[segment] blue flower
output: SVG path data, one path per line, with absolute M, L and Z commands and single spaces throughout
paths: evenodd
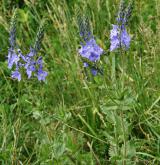
M 32 74 L 32 72 L 35 72 L 34 76 L 35 75 L 37 75 L 39 81 L 43 80 L 44 82 L 46 75 L 47 77 L 47 72 L 43 71 L 42 57 L 38 58 L 38 60 L 36 60 L 37 58 L 36 56 L 41 47 L 41 43 L 44 35 L 44 22 L 40 25 L 39 30 L 38 30 L 34 46 L 34 48 L 30 48 L 30 52 L 26 55 L 23 55 L 20 49 L 16 50 L 15 51 L 16 43 L 16 20 L 17 10 L 15 10 L 14 14 L 11 21 L 11 25 L 10 29 L 9 38 L 10 47 L 8 51 L 8 67 L 10 70 L 13 66 L 14 65 L 16 69 L 15 71 L 12 71 L 12 78 L 18 79 L 19 82 L 21 79 L 21 74 L 19 70 L 19 69 L 21 70 L 25 69 L 27 74 L 28 78 L 31 78 Z M 38 68 L 37 66 L 38 64 Z
M 111 43 L 110 47 L 110 51 L 112 51 L 118 48 L 123 47 L 126 49 L 128 49 L 129 48 L 131 39 L 126 30 L 124 26 L 114 25 L 112 25 L 113 29 L 111 30 L 110 37 Z
M 8 52 L 8 67 L 10 70 L 15 63 L 17 65 L 19 60 L 20 60 L 19 56 L 16 54 L 14 50 L 10 48 Z
M 120 8 L 118 14 L 118 16 L 116 20 L 117 20 L 117 25 L 112 25 L 113 28 L 112 29 L 110 35 L 111 44 L 110 47 L 110 51 L 112 51 L 118 48 L 122 48 L 122 47 L 126 49 L 128 49 L 130 45 L 131 38 L 130 37 L 126 30 L 126 29 L 125 25 L 126 26 L 128 22 L 128 20 L 131 15 L 133 4 L 133 2 L 130 3 L 126 9 L 126 5 L 125 5 L 123 0 L 122 0 L 120 4 Z
M 83 57 L 88 59 L 90 61 L 94 63 L 98 61 L 99 59 L 100 61 L 100 57 L 103 53 L 103 49 L 97 45 L 95 40 L 93 38 L 89 40 L 89 42 L 88 40 L 84 46 L 82 43 L 82 46 L 79 50 L 79 54 Z M 91 73 L 94 75 L 96 75 L 98 71 L 95 69 L 91 69 Z M 84 67 L 88 67 L 89 66 L 87 62 L 84 62 Z
M 35 56 L 37 52 L 36 51 L 36 50 L 31 47 L 30 50 L 30 51 L 27 55 L 27 57 L 31 57 Z
M 81 56 L 86 58 L 90 60 L 91 62 L 95 62 L 99 60 L 102 53 L 103 53 L 103 49 L 99 47 L 96 43 L 96 42 L 93 38 L 91 39 L 90 40 L 86 42 L 86 45 L 82 45 L 81 49 L 79 49 L 79 52 Z
M 131 39 L 125 28 L 123 28 L 121 34 L 121 42 L 123 46 L 127 49 L 129 48 Z
M 111 43 L 110 47 L 110 51 L 114 51 L 113 50 L 118 48 L 120 46 L 119 33 L 119 29 L 118 25 L 112 25 L 113 27 L 112 31 L 111 29 L 110 37 Z
M 45 70 L 44 72 L 41 68 L 39 69 L 38 70 L 38 71 L 36 75 L 39 81 L 45 81 L 45 79 L 48 74 Z
M 41 56 L 37 59 L 36 64 L 38 64 L 41 69 L 43 68 L 43 61 Z
M 95 76 L 96 76 L 98 71 L 96 69 L 92 68 L 91 71 L 91 73 Z
M 24 57 L 21 53 L 21 57 L 25 63 L 24 66 L 25 67 L 28 78 L 31 78 L 32 74 L 32 72 L 36 71 L 36 63 L 34 59 L 32 58 L 36 55 L 36 51 L 34 49 L 30 48 L 30 52 L 25 56 Z
M 83 65 L 83 67 L 88 67 L 89 66 L 88 63 L 84 62 Z
M 48 74 L 46 71 L 43 71 L 43 61 L 41 56 L 37 59 L 36 63 L 38 66 L 38 70 L 36 75 L 39 81 L 45 81 L 45 79 Z
M 35 61 L 29 61 L 31 62 L 28 61 L 25 65 L 26 72 L 28 76 L 28 78 L 31 78 L 32 74 L 32 71 L 33 73 L 36 69 L 35 63 L 36 65 Z
M 26 75 L 27 73 L 28 78 L 31 78 L 32 74 L 32 72 L 35 72 L 35 74 L 39 81 L 43 80 L 43 82 L 48 74 L 46 73 L 48 72 L 43 71 L 43 62 L 42 57 L 39 57 L 36 61 L 34 58 L 35 54 L 36 56 L 36 52 L 35 50 L 31 48 L 29 53 L 27 55 L 23 55 L 20 49 L 17 50 L 18 53 L 16 53 L 14 49 L 10 48 L 8 52 L 8 68 L 11 69 L 15 63 L 16 70 L 14 71 L 12 71 L 12 75 L 11 77 L 18 80 L 19 82 L 21 79 L 21 73 L 19 72 L 19 68 L 24 68 L 26 71 Z
M 14 71 L 12 71 L 12 73 L 11 77 L 19 80 L 18 81 L 22 80 L 21 79 L 21 74 L 18 70 L 18 68 Z

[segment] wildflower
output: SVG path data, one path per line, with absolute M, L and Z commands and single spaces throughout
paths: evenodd
M 30 52 L 25 56 L 24 57 L 21 53 L 21 57 L 25 63 L 24 66 L 25 67 L 28 78 L 31 78 L 32 74 L 32 71 L 33 73 L 36 69 L 35 63 L 36 65 L 36 63 L 34 59 L 33 58 L 36 54 L 35 50 L 31 48 L 30 47 Z
M 127 9 L 125 11 L 125 8 L 124 1 L 122 0 L 120 4 L 120 7 L 117 19 L 117 25 L 112 24 L 112 29 L 110 35 L 111 44 L 110 47 L 110 51 L 112 51 L 118 48 L 122 48 L 123 46 L 123 48 L 128 49 L 130 45 L 131 37 L 130 39 L 129 33 L 128 35 L 125 25 L 126 27 L 129 18 L 131 14 L 132 7 L 132 3 L 129 4 Z
M 21 74 L 18 69 L 18 68 L 14 71 L 12 71 L 12 76 L 11 77 L 19 80 L 18 81 L 22 80 L 21 79 Z
M 130 45 L 130 41 L 131 39 L 126 30 L 124 26 L 123 26 L 121 30 L 120 29 L 118 25 L 112 25 L 113 29 L 111 30 L 110 39 L 111 40 L 110 51 L 112 51 L 120 47 L 125 47 L 125 49 L 128 49 Z
M 8 52 L 8 68 L 11 69 L 14 63 L 15 64 L 17 65 L 19 60 L 20 60 L 18 55 L 16 54 L 14 50 L 10 48 Z
M 38 70 L 36 74 L 35 74 L 37 77 L 39 81 L 45 81 L 45 79 L 48 74 L 46 71 L 43 71 L 43 62 L 42 57 L 39 57 L 36 62 L 36 64 L 38 68 Z
M 32 57 L 36 55 L 36 50 L 35 49 L 31 47 L 30 50 L 30 51 L 27 55 L 27 57 Z
M 123 30 L 122 28 L 121 35 L 121 39 L 120 39 L 122 44 L 124 45 L 127 50 L 129 48 L 131 39 L 125 28 Z
M 103 51 L 103 49 L 97 45 L 95 40 L 93 38 L 91 39 L 88 41 L 87 41 L 85 45 L 81 45 L 83 46 L 79 49 L 79 54 L 83 57 L 89 60 L 89 61 L 94 63 L 100 60 L 100 56 L 102 55 Z M 95 69 L 91 69 L 91 73 L 95 76 L 97 74 L 97 70 Z M 84 67 L 88 67 L 89 66 L 87 62 L 84 62 Z
M 41 80 L 45 81 L 45 79 L 48 74 L 46 71 L 43 71 L 43 62 L 42 57 L 39 57 L 37 60 L 37 61 L 32 58 L 37 54 L 35 54 L 35 50 L 34 49 L 30 49 L 32 50 L 26 55 L 25 62 L 26 60 L 25 66 L 26 72 L 28 76 L 28 78 L 31 78 L 32 74 L 32 72 L 35 72 L 35 75 L 38 79 L 40 82 Z
M 103 53 L 103 49 L 101 48 L 97 45 L 95 40 L 93 39 L 89 40 L 87 43 L 86 41 L 86 45 L 82 45 L 81 49 L 79 49 L 79 52 L 81 56 L 86 58 L 90 60 L 91 62 L 95 62 L 99 60 L 102 53 Z M 85 65 L 86 67 L 86 64 Z
M 30 48 L 30 52 L 26 55 L 23 55 L 20 49 L 16 50 L 15 49 L 16 23 L 16 18 L 14 15 L 11 22 L 10 37 L 9 36 L 10 47 L 8 51 L 8 68 L 10 69 L 13 67 L 17 68 L 13 71 L 12 72 L 11 78 L 18 79 L 19 82 L 21 79 L 21 74 L 19 70 L 25 69 L 28 78 L 31 78 L 33 71 L 34 73 L 34 74 L 38 79 L 40 81 L 44 81 L 46 77 L 49 74 L 45 71 L 43 71 L 42 57 L 39 57 L 37 61 L 37 54 L 40 49 L 41 44 L 43 37 L 44 34 L 42 24 L 40 27 L 37 34 L 35 43 L 34 48 Z
M 97 45 L 95 40 L 92 34 L 89 22 L 88 17 L 82 16 L 84 17 L 79 16 L 81 17 L 78 17 L 78 22 L 80 34 L 81 39 L 82 37 L 83 43 L 82 42 L 81 47 L 78 51 L 81 56 L 81 57 L 86 58 L 90 62 L 94 64 L 95 63 L 100 60 L 100 57 L 103 53 L 103 49 Z M 91 67 L 91 73 L 94 75 L 96 75 L 98 71 L 99 70 L 94 69 Z M 86 60 L 83 64 L 83 65 L 85 68 L 90 67 L 90 66 Z
M 28 76 L 28 78 L 31 78 L 32 74 L 32 72 L 34 72 L 36 70 L 35 63 L 34 61 L 30 62 L 31 63 L 27 62 L 25 65 L 26 72 Z
M 88 63 L 84 62 L 83 65 L 83 67 L 88 67 L 89 66 Z
M 98 71 L 96 69 L 92 68 L 91 71 L 91 73 L 95 76 L 96 76 Z
M 40 68 L 37 73 L 36 75 L 39 81 L 45 81 L 45 79 L 48 74 L 46 71 L 44 71 Z

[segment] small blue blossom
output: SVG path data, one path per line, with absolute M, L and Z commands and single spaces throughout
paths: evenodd
M 44 71 L 40 68 L 37 73 L 36 75 L 39 81 L 45 81 L 45 79 L 48 74 L 46 71 Z
M 84 62 L 83 65 L 83 67 L 88 67 L 89 66 L 88 63 Z
M 11 77 L 19 80 L 18 81 L 22 80 L 21 79 L 21 74 L 18 70 L 17 68 L 14 72 L 13 70 L 12 73 Z
M 37 77 L 39 81 L 45 81 L 45 79 L 48 74 L 46 71 L 43 71 L 43 60 L 41 56 L 35 61 L 33 57 L 36 55 L 36 51 L 34 49 L 30 49 L 30 52 L 27 54 L 25 59 L 26 61 L 25 67 L 27 75 L 28 75 L 28 78 L 31 78 L 32 74 L 32 72 L 35 72 L 35 76 Z
M 131 39 L 125 28 L 123 30 L 122 28 L 121 35 L 121 42 L 123 46 L 127 49 L 129 48 Z
M 118 48 L 120 45 L 119 34 L 119 30 L 117 29 L 119 29 L 118 25 L 112 25 L 113 29 L 111 30 L 110 37 L 111 43 L 110 47 L 110 51 L 114 51 L 113 50 Z
M 45 81 L 45 79 L 48 74 L 46 71 L 43 71 L 43 61 L 41 56 L 37 59 L 36 63 L 38 66 L 38 70 L 36 75 L 39 81 Z
M 35 49 L 31 48 L 30 47 L 30 51 L 27 55 L 23 55 L 20 49 L 18 49 L 16 53 L 15 48 L 13 48 L 13 44 L 11 44 L 9 49 L 8 52 L 8 68 L 11 69 L 12 67 L 16 67 L 16 70 L 12 72 L 11 78 L 18 79 L 19 82 L 21 79 L 21 74 L 19 70 L 21 68 L 26 70 L 26 73 L 28 77 L 28 79 L 31 78 L 32 74 L 32 72 L 34 72 L 39 81 L 44 81 L 47 75 L 47 72 L 43 71 L 43 62 L 42 57 L 40 57 L 36 60 L 37 51 Z M 12 38 L 12 36 L 9 37 Z
M 15 63 L 17 65 L 19 60 L 20 60 L 19 56 L 16 54 L 14 50 L 10 48 L 8 52 L 8 67 L 10 70 Z
M 96 76 L 98 71 L 96 69 L 92 68 L 91 71 L 91 73 L 95 76 Z
M 36 71 L 36 69 L 35 62 L 33 61 L 29 62 L 28 61 L 25 65 L 26 72 L 28 76 L 28 78 L 31 78 L 32 74 L 32 72 Z
M 36 55 L 36 50 L 31 47 L 30 50 L 30 51 L 27 55 L 27 57 L 32 57 Z
M 42 70 L 43 67 L 43 63 L 42 56 L 40 56 L 37 60 L 36 62 Z

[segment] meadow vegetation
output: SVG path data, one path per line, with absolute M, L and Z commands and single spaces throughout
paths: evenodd
M 128 25 L 127 30 L 131 36 L 131 44 L 129 50 L 124 52 L 116 51 L 110 52 L 110 31 L 115 23 L 120 1 L 116 0 L 19 0 L 12 1 L 8 0 L 0 0 L 0 164 L 9 165 L 87 165 L 145 165 L 160 165 L 160 11 L 160 5 L 159 0 L 135 0 L 132 15 Z M 9 36 L 10 22 L 15 8 L 18 8 L 17 21 L 17 44 L 22 51 L 26 54 L 34 43 L 38 28 L 43 20 L 45 20 L 44 37 L 39 55 L 43 56 L 44 63 L 44 67 L 48 74 L 45 82 L 40 82 L 35 78 L 28 79 L 26 75 L 20 82 L 11 78 L 11 70 L 8 69 L 6 59 L 9 47 Z M 103 70 L 103 74 L 98 74 L 94 76 L 89 72 L 85 72 L 81 59 L 78 53 L 80 46 L 80 39 L 77 21 L 77 14 L 85 14 L 88 16 L 93 34 L 97 42 L 106 52 L 100 60 L 99 65 Z

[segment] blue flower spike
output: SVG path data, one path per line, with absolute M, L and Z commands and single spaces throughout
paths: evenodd
M 83 16 L 84 17 L 79 17 L 78 19 L 79 23 L 78 21 L 79 26 L 80 36 L 82 38 L 83 42 L 81 43 L 81 47 L 78 51 L 78 52 L 81 56 L 81 57 L 85 58 L 90 61 L 90 62 L 94 64 L 95 63 L 100 60 L 101 55 L 104 53 L 103 49 L 99 46 L 96 44 L 96 40 L 94 38 L 92 33 L 91 32 L 90 26 L 88 18 Z M 97 69 L 93 69 L 91 66 L 91 72 L 94 76 L 97 75 L 98 71 Z M 84 61 L 83 66 L 85 68 L 89 67 L 89 65 L 86 61 L 85 63 Z
M 45 81 L 46 77 L 49 74 L 45 71 L 43 71 L 43 62 L 42 57 L 37 57 L 38 52 L 40 51 L 41 45 L 42 40 L 44 35 L 44 30 L 43 25 L 40 26 L 37 34 L 34 46 L 34 48 L 30 48 L 30 52 L 26 55 L 23 55 L 20 49 L 16 50 L 15 48 L 16 42 L 16 22 L 17 10 L 15 10 L 11 22 L 10 34 L 9 39 L 10 47 L 8 51 L 8 68 L 10 69 L 15 68 L 15 69 L 12 73 L 11 77 L 18 80 L 19 82 L 22 79 L 21 74 L 19 70 L 23 69 L 25 70 L 29 80 L 32 76 L 33 75 L 38 78 L 39 81 Z
M 110 35 L 110 39 L 111 43 L 110 47 L 110 51 L 113 51 L 119 48 L 124 48 L 126 51 L 130 46 L 130 44 L 131 38 L 127 32 L 126 27 L 127 24 L 132 11 L 133 3 L 130 3 L 126 9 L 125 7 L 124 0 L 121 0 L 120 7 L 118 14 L 118 16 L 116 20 L 117 20 L 117 25 L 113 24 L 112 25 L 112 29 Z

